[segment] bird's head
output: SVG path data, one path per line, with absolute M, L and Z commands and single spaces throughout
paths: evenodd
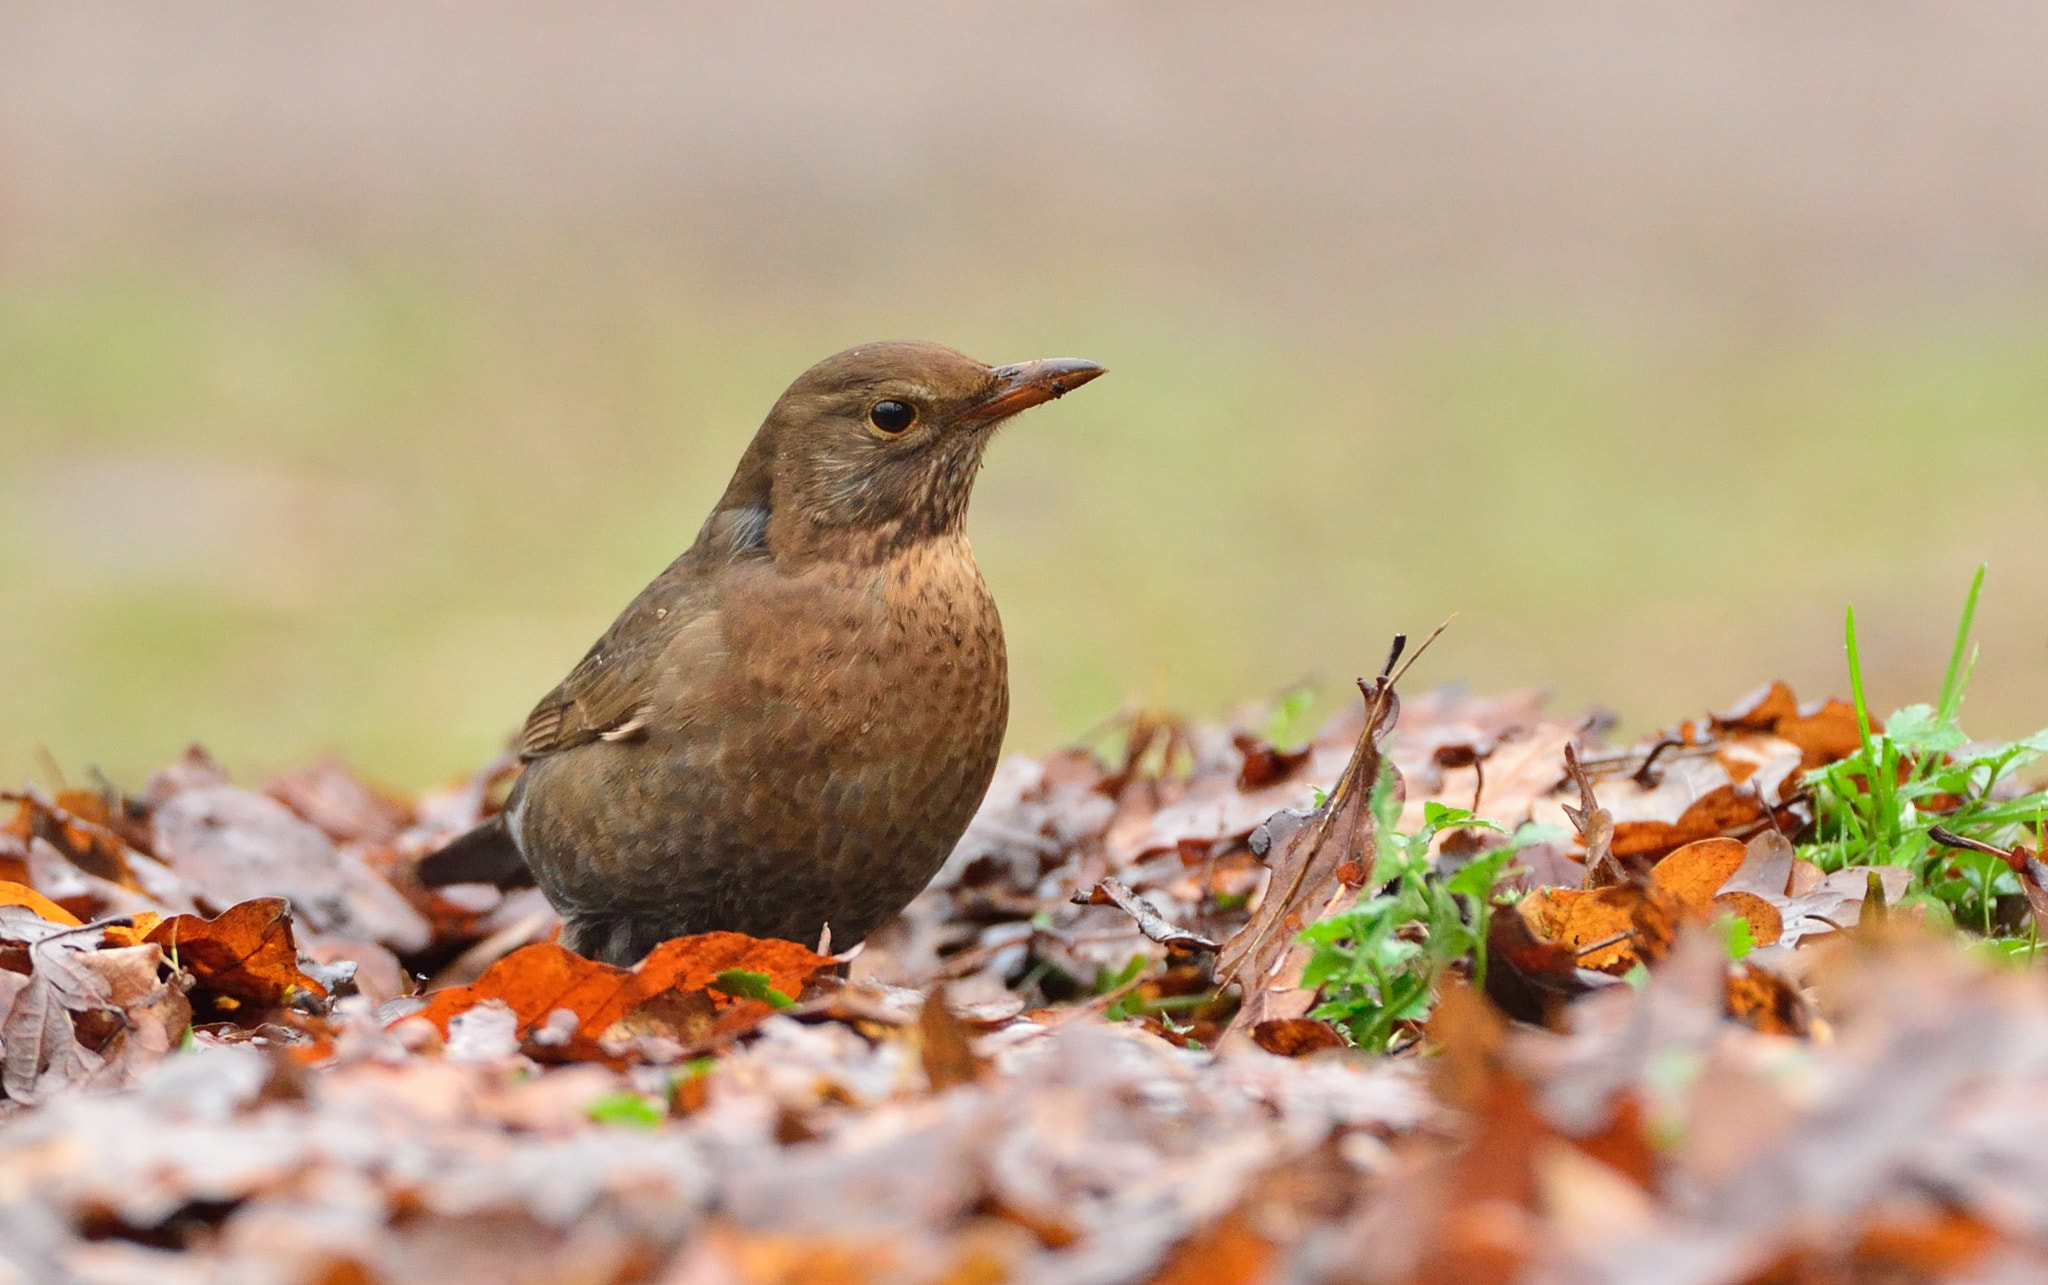
M 750 446 L 703 536 L 737 553 L 755 546 L 778 557 L 806 558 L 830 549 L 855 556 L 880 556 L 893 546 L 959 530 L 986 445 L 999 424 L 1023 410 L 1060 396 L 1104 373 L 1101 365 L 1077 359 L 1051 359 L 993 368 L 949 348 L 924 342 L 886 342 L 859 346 L 827 358 L 801 375 L 779 399 Z

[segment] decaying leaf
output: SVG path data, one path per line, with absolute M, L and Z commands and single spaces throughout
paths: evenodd
M 1245 998 L 1229 1030 L 1246 1033 L 1262 1022 L 1304 1016 L 1310 998 L 1298 983 L 1309 952 L 1297 941 L 1303 928 L 1355 899 L 1357 883 L 1347 884 L 1339 875 L 1347 865 L 1370 871 L 1374 858 L 1374 824 L 1370 796 L 1381 775 L 1384 742 L 1397 721 L 1399 705 L 1390 674 L 1360 685 L 1368 712 L 1349 762 L 1324 804 L 1267 853 L 1271 877 L 1260 904 L 1245 925 L 1222 946 L 1215 969 L 1218 980 L 1238 982 Z

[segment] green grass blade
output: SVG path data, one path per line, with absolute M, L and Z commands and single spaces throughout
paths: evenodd
M 1846 608 L 1845 629 L 1845 644 L 1848 670 L 1854 706 L 1858 721 L 1862 753 L 1869 759 L 1872 753 L 1870 718 L 1863 685 L 1853 605 Z
M 1968 592 L 1943 686 L 1938 711 L 1943 720 L 1953 722 L 1959 714 L 1960 706 L 1970 667 L 1966 662 L 1969 638 L 1980 593 L 1988 565 L 1980 562 Z

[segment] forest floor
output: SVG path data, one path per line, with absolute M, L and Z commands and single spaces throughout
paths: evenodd
M 0 1281 L 789 1283 L 1606 1281 L 1795 1282 L 2040 1279 L 2048 1270 L 2048 986 L 2032 963 L 2047 902 L 2038 842 L 2043 799 L 2014 776 L 2048 744 L 1972 744 L 1956 724 L 1967 667 L 1961 645 L 1939 702 L 1874 719 L 1858 699 L 1802 704 L 1781 684 L 1626 746 L 1606 743 L 1600 718 L 1551 715 L 1536 695 L 1396 694 L 1392 663 L 1349 710 L 1305 736 L 1285 706 L 1253 727 L 1128 717 L 1091 749 L 1007 761 L 953 860 L 897 922 L 851 952 L 717 934 L 665 943 L 634 971 L 585 961 L 552 944 L 553 914 L 535 891 L 419 887 L 414 866 L 502 798 L 509 761 L 442 790 L 400 798 L 327 761 L 247 789 L 196 748 L 133 795 L 110 789 L 22 789 L 0 846 Z

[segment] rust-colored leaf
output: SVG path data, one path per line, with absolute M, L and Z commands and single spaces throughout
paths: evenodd
M 1311 1017 L 1266 1020 L 1254 1026 L 1251 1035 L 1254 1043 L 1266 1052 L 1285 1057 L 1298 1057 L 1321 1051 L 1347 1047 L 1347 1042 L 1339 1032 L 1327 1022 Z
M 710 988 L 720 975 L 737 970 L 767 975 L 770 987 L 794 998 L 818 971 L 833 962 L 795 943 L 731 933 L 710 933 L 663 942 L 633 971 L 583 958 L 550 941 L 526 946 L 498 961 L 473 984 L 436 991 L 418 1014 L 446 1032 L 449 1019 L 487 998 L 501 1001 L 514 1011 L 521 1041 L 531 1038 L 560 1009 L 574 1014 L 578 1021 L 568 1038 L 544 1043 L 558 1059 L 579 1060 L 608 1056 L 599 1045 L 613 1025 L 663 992 L 707 992 L 721 1016 L 714 1032 L 721 1036 L 734 1034 L 775 1010 L 765 1003 L 743 1010 L 751 1019 L 734 1030 L 724 1019 L 728 1009 L 740 1001 Z
M 144 911 L 133 916 L 130 925 L 112 925 L 103 930 L 103 938 L 108 945 L 115 947 L 130 947 L 147 943 L 151 935 L 163 921 L 163 915 L 153 911 Z
M 299 969 L 289 904 L 284 898 L 261 898 L 237 904 L 211 920 L 194 915 L 179 915 L 158 923 L 145 940 L 160 947 L 184 971 L 191 973 L 202 988 L 238 1002 L 265 1009 L 282 1006 L 297 992 L 325 996 L 325 987 Z
M 525 1040 L 558 1009 L 576 1014 L 579 1032 L 592 1041 L 633 1006 L 633 995 L 625 990 L 630 971 L 584 958 L 551 941 L 521 947 L 494 964 L 475 983 L 434 992 L 417 1015 L 435 1024 L 445 1035 L 450 1018 L 488 999 L 502 1000 L 518 1017 L 518 1035 Z
M 670 988 L 689 990 L 708 988 L 724 972 L 745 971 L 767 975 L 771 987 L 794 999 L 820 970 L 832 967 L 831 960 L 802 945 L 777 939 L 757 938 L 734 932 L 713 932 L 662 942 L 637 968 L 637 994 L 646 995 Z

